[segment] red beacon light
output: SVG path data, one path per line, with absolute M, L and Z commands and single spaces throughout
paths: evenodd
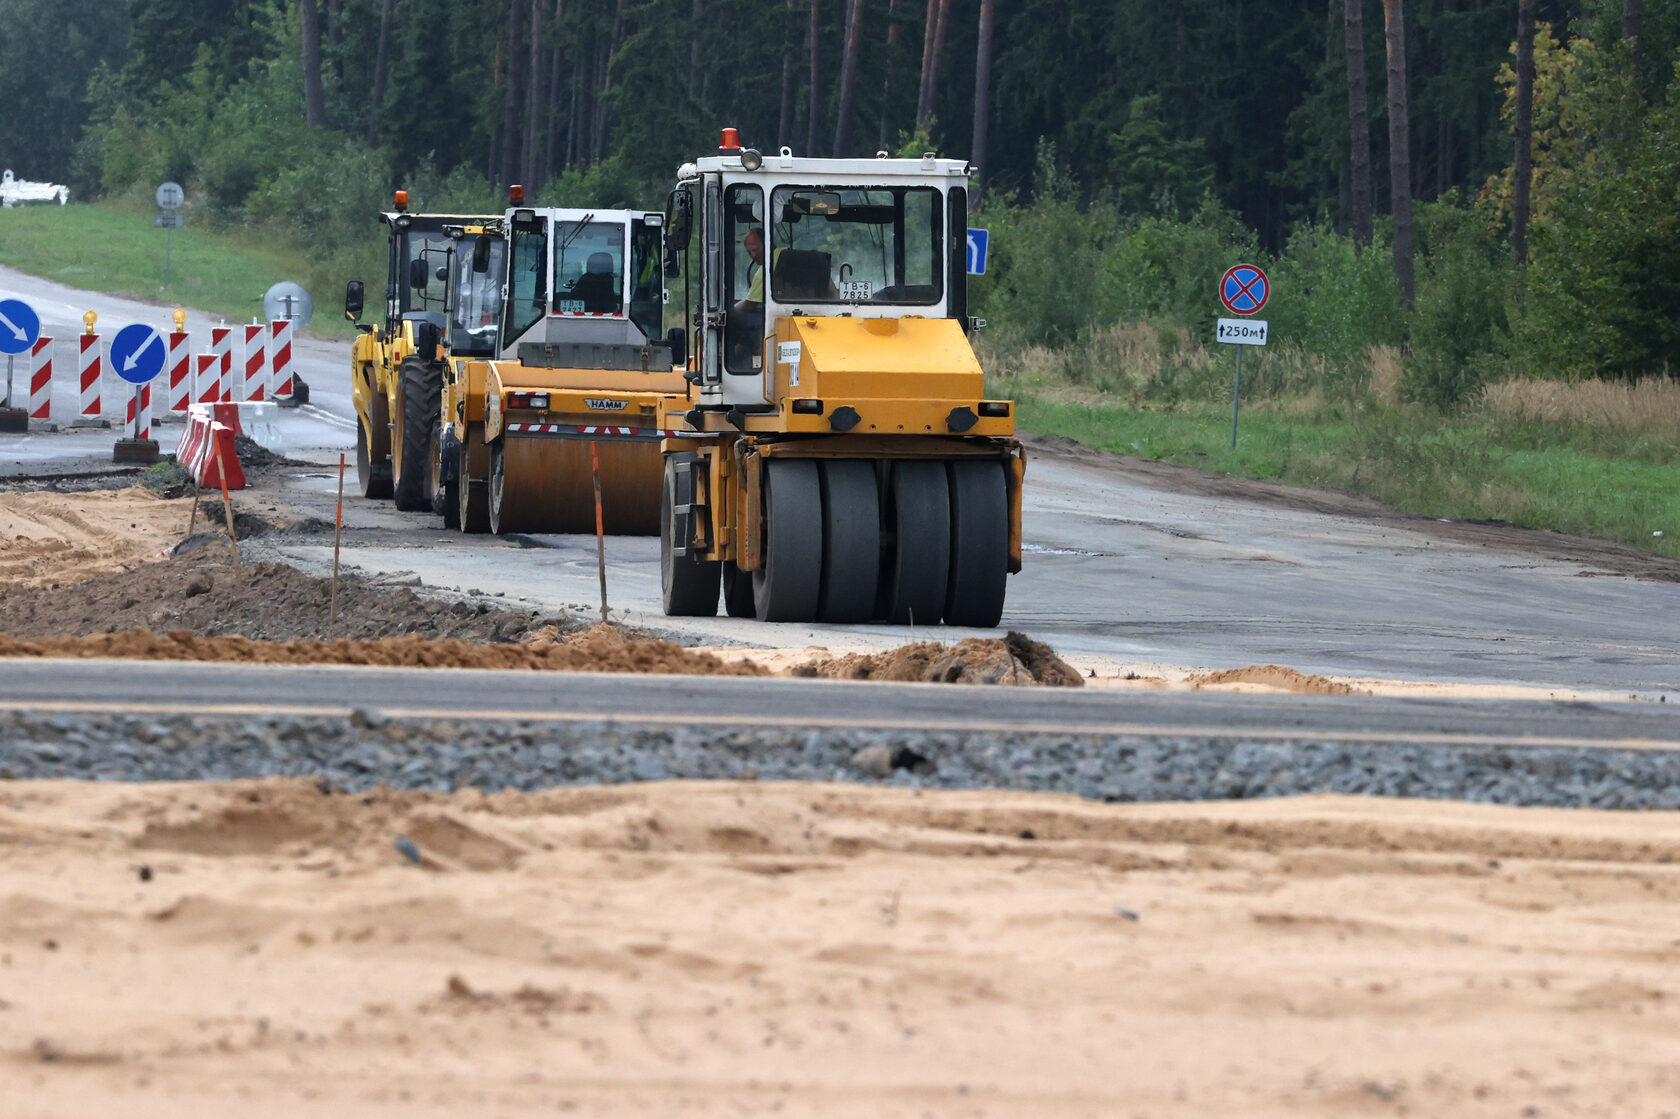
M 523 186 L 519 184 L 514 184 L 509 186 L 509 197 L 510 203 L 517 206 L 523 203 L 525 199 L 525 191 Z
M 738 129 L 733 127 L 726 127 L 722 129 L 719 152 L 732 152 L 737 151 L 741 148 Z
M 405 212 L 408 207 L 408 192 L 405 190 L 397 190 L 394 194 L 394 199 L 395 209 L 399 212 Z

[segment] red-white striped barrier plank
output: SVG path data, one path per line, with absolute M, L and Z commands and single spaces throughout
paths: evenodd
M 292 351 L 293 323 L 284 320 L 270 323 L 271 336 L 269 348 L 274 398 L 293 396 L 293 360 Z
M 254 323 L 243 326 L 245 352 L 244 365 L 244 388 L 243 399 L 249 401 L 262 401 L 267 399 L 267 370 L 265 339 L 266 329 L 262 324 Z
M 211 328 L 212 343 L 211 350 L 218 359 L 218 386 L 216 400 L 226 401 L 231 399 L 234 381 L 233 374 L 232 336 L 234 328 L 224 326 Z
M 193 400 L 191 377 L 191 358 L 188 333 L 172 331 L 168 336 L 168 354 L 166 363 L 167 383 L 167 411 L 174 413 L 184 413 Z
M 221 392 L 220 357 L 212 352 L 203 352 L 195 356 L 195 378 L 192 393 L 192 402 L 207 404 L 219 402 Z
M 101 353 L 98 335 L 85 333 L 79 337 L 79 375 L 80 387 L 79 400 L 81 416 L 95 418 L 101 416 L 102 406 L 100 391 L 102 367 Z
M 52 338 L 40 335 L 30 350 L 32 366 L 28 410 L 28 419 L 47 421 L 51 419 L 52 355 Z
M 135 387 L 129 394 L 125 412 L 125 430 L 127 437 L 150 440 L 151 436 L 152 408 L 151 403 L 151 384 L 147 383 Z M 136 425 L 136 414 L 137 404 L 139 419 Z

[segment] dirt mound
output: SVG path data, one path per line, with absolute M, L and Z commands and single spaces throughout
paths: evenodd
M 130 478 L 122 490 L 78 493 L 71 498 L 49 490 L 0 492 L 0 588 L 64 586 L 106 572 L 125 571 L 155 559 L 175 542 L 186 525 L 190 503 L 166 500 L 148 489 L 133 486 Z
M 567 671 L 583 671 L 702 675 L 767 675 L 766 670 L 743 660 L 730 663 L 708 653 L 694 653 L 668 641 L 627 637 L 610 626 L 599 625 L 587 632 L 538 638 L 522 643 L 481 644 L 452 638 L 392 637 L 369 640 L 254 640 L 240 636 L 201 637 L 185 629 L 161 635 L 146 630 L 75 637 L 45 637 L 26 641 L 0 635 L 0 657 L 112 658 L 185 661 L 223 661 L 266 664 L 317 664 Z
M 836 658 L 822 658 L 792 668 L 794 676 L 879 681 L 1081 687 L 1083 678 L 1048 646 L 1012 631 L 1004 639 L 968 638 L 951 647 L 937 642 L 918 642 L 876 654 L 850 654 Z
M 74 637 L 139 630 L 190 631 L 205 636 L 237 635 L 252 639 L 285 641 L 314 638 L 375 639 L 409 634 L 480 641 L 516 641 L 549 626 L 573 628 L 571 623 L 464 601 L 447 603 L 421 597 L 408 588 L 379 587 L 359 578 L 342 578 L 339 587 L 337 620 L 329 625 L 330 581 L 275 562 L 250 564 L 234 570 L 224 542 L 188 556 L 144 565 L 130 571 L 102 575 L 61 588 L 22 587 L 0 592 L 0 632 L 15 638 Z
M 1276 665 L 1264 665 L 1195 674 L 1188 677 L 1186 682 L 1195 690 L 1226 685 L 1247 685 L 1294 694 L 1327 695 L 1367 695 L 1371 693 L 1323 676 L 1304 674 L 1297 670 Z

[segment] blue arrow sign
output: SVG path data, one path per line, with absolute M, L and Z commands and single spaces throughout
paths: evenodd
M 113 370 L 124 380 L 136 385 L 148 383 L 162 372 L 166 357 L 166 348 L 160 335 L 154 328 L 141 324 L 132 324 L 121 329 L 112 340 L 110 347 L 110 363 Z
M 28 304 L 15 300 L 2 300 L 0 304 L 0 353 L 17 354 L 25 352 L 31 348 L 39 336 L 40 324 L 36 313 Z
M 981 275 L 986 274 L 989 243 L 989 230 L 970 227 L 967 231 L 967 272 L 971 275 Z

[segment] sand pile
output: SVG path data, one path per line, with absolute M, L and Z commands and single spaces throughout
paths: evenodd
M 1197 690 L 1233 690 L 1262 691 L 1309 695 L 1367 695 L 1372 693 L 1320 675 L 1302 673 L 1294 669 L 1276 665 L 1263 665 L 1192 674 L 1185 681 L 1190 687 Z
M 967 638 L 951 647 L 937 642 L 917 642 L 877 654 L 849 654 L 838 657 L 820 658 L 792 668 L 791 675 L 858 680 L 1077 687 L 1084 683 L 1079 673 L 1056 655 L 1050 647 L 1011 630 L 1004 639 Z

